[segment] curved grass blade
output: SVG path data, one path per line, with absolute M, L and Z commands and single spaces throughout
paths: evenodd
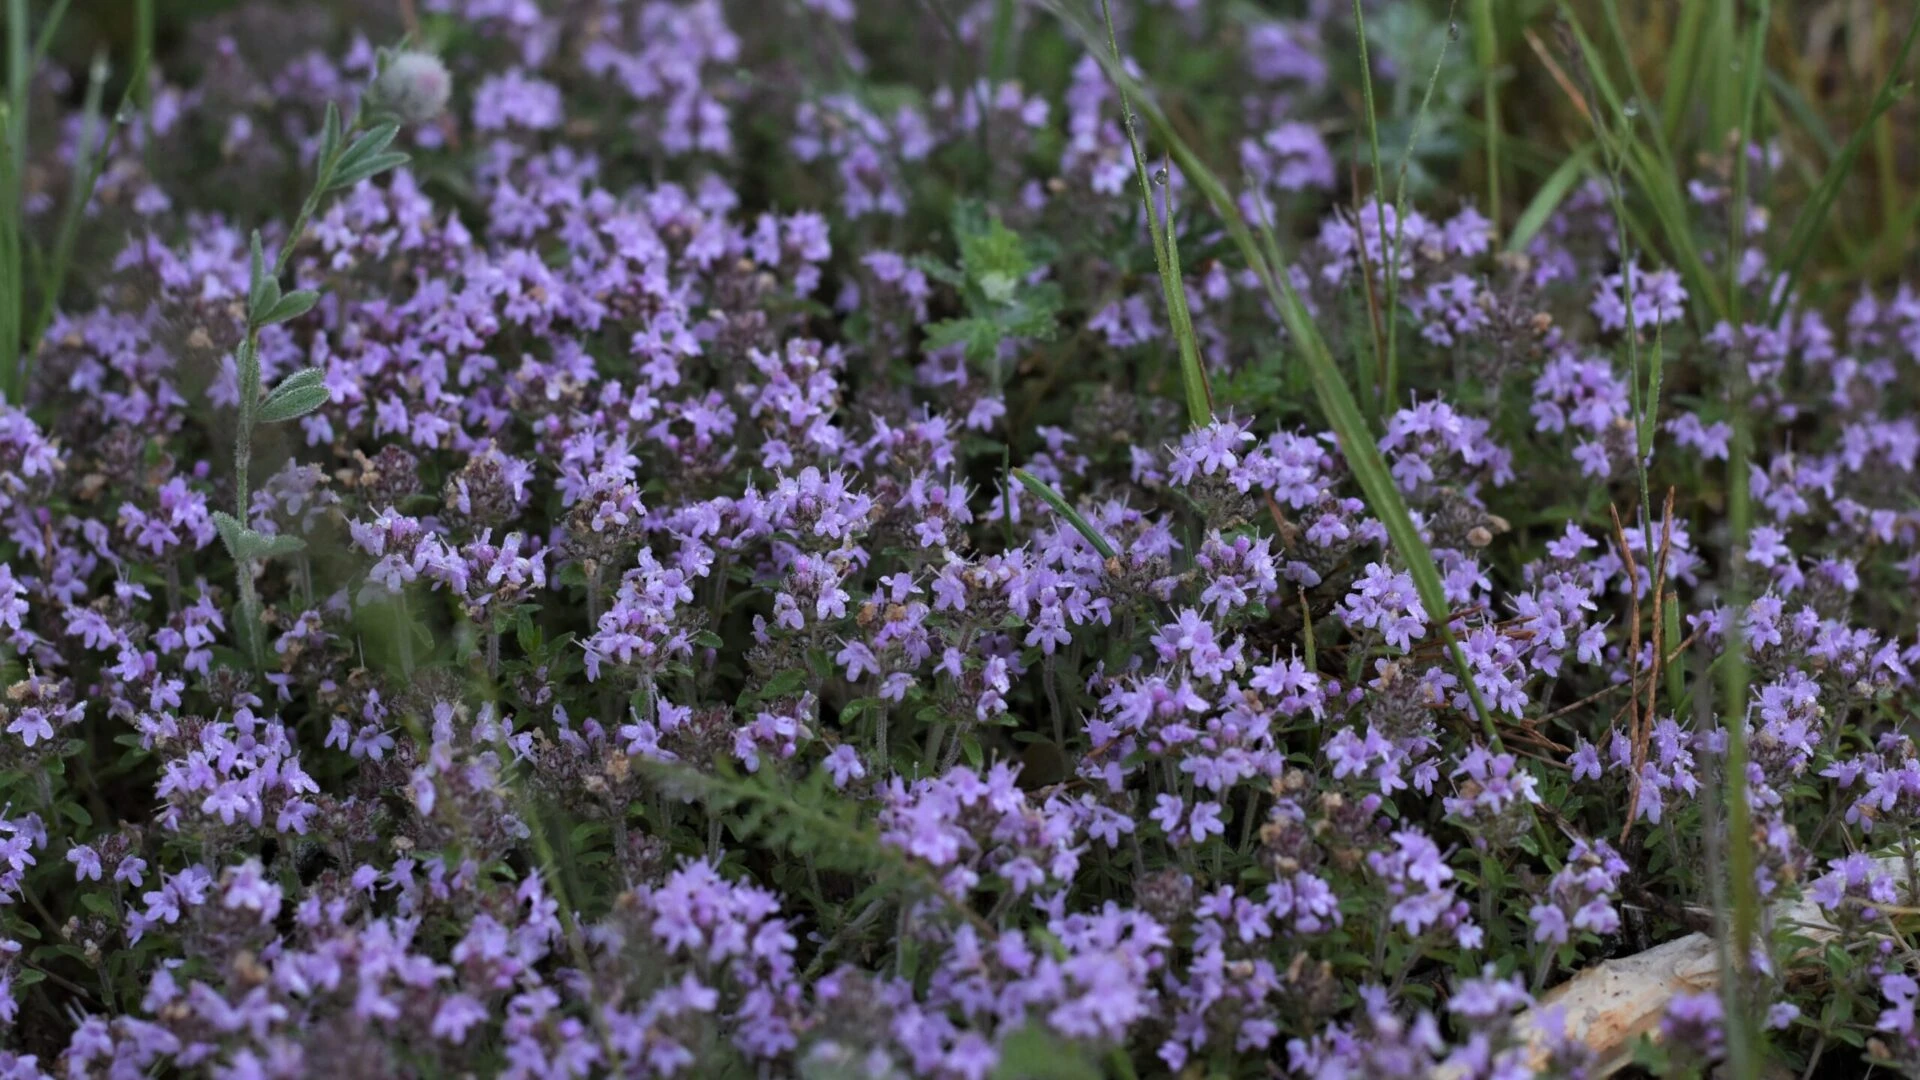
M 102 119 L 102 97 L 108 70 L 106 56 L 104 50 L 96 55 L 91 66 L 82 108 L 82 124 L 68 201 L 63 213 L 48 269 L 41 284 L 43 293 L 39 313 L 25 342 L 26 356 L 31 357 L 51 320 L 64 285 L 82 217 L 92 197 L 114 136 L 113 121 L 108 121 L 105 142 L 95 146 Z
M 1920 10 L 1916 10 L 1899 50 L 1865 118 L 1832 162 L 1804 212 L 1799 217 L 1789 238 L 1785 265 L 1772 284 L 1770 294 L 1773 298 L 1767 316 L 1769 326 L 1778 320 L 1841 186 L 1878 120 L 1904 95 L 1907 85 L 1896 81 L 1905 68 L 1920 30 Z
M 1493 0 L 1473 0 L 1471 15 L 1477 64 L 1481 68 L 1488 197 L 1486 214 L 1493 223 L 1497 243 L 1501 213 L 1502 128 L 1498 101 L 1499 63 L 1498 24 L 1494 15 Z
M 1169 192 L 1166 208 L 1164 236 L 1156 228 L 1152 192 L 1144 155 L 1137 135 L 1132 98 L 1141 96 L 1139 87 L 1131 82 L 1115 82 L 1121 97 L 1124 123 L 1134 164 L 1146 221 L 1165 298 L 1172 333 L 1178 345 L 1183 393 L 1191 427 L 1202 427 L 1212 422 L 1212 396 L 1205 369 L 1201 362 L 1180 271 L 1172 218 L 1172 200 Z M 1108 59 L 1101 62 L 1111 71 L 1123 70 L 1108 0 L 1101 0 L 1106 22 Z
M 1522 252 L 1538 234 L 1576 184 L 1587 172 L 1591 162 L 1593 143 L 1582 145 L 1570 154 L 1543 183 L 1520 215 L 1507 241 L 1506 250 L 1511 253 Z
M 1739 559 L 1728 565 L 1728 595 L 1732 614 L 1725 620 L 1728 663 L 1723 674 L 1725 689 L 1721 720 L 1727 739 L 1727 826 L 1732 935 L 1723 960 L 1729 976 L 1748 970 L 1759 927 L 1759 899 L 1753 874 L 1756 863 L 1747 782 L 1749 753 L 1746 733 L 1749 675 L 1742 632 L 1747 588 Z M 1749 541 L 1751 506 L 1748 465 L 1752 442 L 1745 363 L 1737 357 L 1731 365 L 1733 429 L 1728 466 L 1729 550 L 1745 552 Z M 1730 1072 L 1739 1080 L 1758 1078 L 1762 1050 L 1760 1030 L 1740 989 L 1745 981 L 1730 976 L 1723 981 Z M 1752 127 L 1771 5 L 1770 0 L 1761 0 L 1749 29 L 1739 128 L 1742 143 L 1753 141 Z M 1743 145 L 1736 156 L 1732 206 L 1743 206 L 1747 195 L 1749 158 Z M 1730 214 L 1730 251 L 1745 248 L 1745 214 Z M 1730 319 L 1735 328 L 1741 325 L 1739 289 L 1729 287 Z M 1727 269 L 1732 286 L 1735 265 Z
M 1041 1 L 1085 45 L 1115 83 L 1141 103 L 1141 112 L 1187 178 L 1192 181 L 1213 207 L 1250 268 L 1257 274 L 1307 365 L 1315 394 L 1362 489 L 1370 511 L 1381 520 L 1388 533 L 1391 546 L 1406 563 L 1430 620 L 1456 667 L 1491 746 L 1500 747 L 1497 727 L 1448 622 L 1450 612 L 1438 568 L 1383 460 L 1354 397 L 1305 306 L 1291 284 L 1270 229 L 1266 236 L 1275 256 L 1270 260 L 1262 253 L 1243 215 L 1220 179 L 1197 156 L 1157 108 L 1140 91 L 1137 81 L 1094 44 L 1092 33 L 1056 0 Z
M 1383 261 L 1388 264 L 1380 269 L 1391 289 L 1396 280 L 1400 254 L 1399 246 L 1388 247 L 1388 233 L 1385 213 L 1387 196 L 1384 180 L 1378 134 L 1377 112 L 1372 78 L 1370 53 L 1362 0 L 1353 0 L 1352 6 L 1358 46 L 1365 121 L 1373 175 L 1373 192 Z M 1389 400 L 1386 387 L 1388 370 L 1391 363 L 1391 348 L 1375 336 L 1375 369 L 1379 374 L 1377 399 L 1382 402 Z M 1390 294 L 1384 315 L 1389 329 L 1397 324 L 1395 304 Z
M 1053 488 L 1023 468 L 1011 469 L 1013 477 L 1065 519 L 1106 559 L 1116 558 L 1116 552 L 1108 541 Z
M 1600 51 L 1576 19 L 1568 0 L 1559 0 L 1562 17 L 1580 51 L 1580 57 L 1593 88 L 1607 108 L 1607 119 L 1588 111 L 1595 136 L 1611 151 L 1611 156 L 1630 175 L 1652 209 L 1673 260 L 1686 281 L 1690 295 L 1705 300 L 1705 305 L 1687 305 L 1700 329 L 1706 330 L 1708 313 L 1721 319 L 1727 316 L 1727 296 L 1705 262 L 1693 229 L 1693 218 L 1676 172 L 1670 165 L 1660 142 L 1651 150 L 1635 135 L 1634 115 L 1606 73 Z
M 1403 257 L 1405 225 L 1407 217 L 1407 187 L 1409 167 L 1423 131 L 1433 97 L 1452 39 L 1451 33 L 1441 39 L 1439 53 L 1427 83 L 1399 164 L 1395 188 L 1395 221 L 1392 245 L 1386 254 L 1389 265 L 1385 267 L 1386 287 L 1387 354 L 1380 394 L 1382 411 L 1396 407 L 1399 376 L 1397 341 L 1400 278 L 1397 271 Z M 1453 24 L 1457 0 L 1450 0 L 1447 15 L 1449 25 Z

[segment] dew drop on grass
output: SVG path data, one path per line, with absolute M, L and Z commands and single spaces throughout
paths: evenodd
M 1460 38 L 1460 27 L 1457 20 L 1450 20 L 1448 28 L 1448 36 L 1450 41 L 1458 41 Z
M 1168 180 L 1168 170 L 1163 167 L 1156 170 L 1152 177 L 1152 182 L 1157 186 L 1164 186 Z

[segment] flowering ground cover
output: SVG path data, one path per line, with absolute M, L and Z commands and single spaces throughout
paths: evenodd
M 1412 3 L 1254 5 L 1196 0 L 439 0 L 134 8 L 125 34 L 92 5 L 7 3 L 0 225 L 0 1077 L 1385 1077 L 1920 1075 L 1915 601 L 1920 592 L 1920 298 L 1900 281 L 1917 210 L 1903 80 L 1915 33 L 1873 5 Z M 1712 943 L 1710 973 L 1623 1040 L 1553 1004 L 1587 972 L 1693 933 Z

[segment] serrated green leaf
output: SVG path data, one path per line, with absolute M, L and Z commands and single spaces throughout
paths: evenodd
M 946 263 L 924 256 L 916 256 L 909 260 L 910 265 L 918 269 L 929 278 L 956 288 L 963 288 L 967 280 L 964 273 Z
M 1002 1039 L 998 1064 L 991 1075 L 994 1080 L 1098 1080 L 1104 1074 L 1076 1044 L 1050 1032 L 1044 1025 L 1034 1022 Z
M 943 320 L 929 325 L 926 329 L 928 347 L 933 350 L 962 344 L 969 359 L 980 363 L 990 359 L 998 348 L 1003 336 L 1001 328 L 992 320 L 976 317 L 968 317 Z
M 240 553 L 245 542 L 243 536 L 249 530 L 236 519 L 223 511 L 215 510 L 211 515 L 217 531 L 230 556 L 237 560 L 243 557 Z
M 255 559 L 297 553 L 305 548 L 305 542 L 300 538 L 282 534 L 272 535 L 264 534 L 243 525 L 236 519 L 221 511 L 214 511 L 211 516 L 225 546 L 236 562 L 246 562 Z
M 268 558 L 299 553 L 307 547 L 306 543 L 302 538 L 286 534 L 277 534 L 269 535 L 256 533 L 262 544 L 259 555 Z

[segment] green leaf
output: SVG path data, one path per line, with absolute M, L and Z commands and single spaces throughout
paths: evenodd
M 317 162 L 323 188 L 327 177 L 327 172 L 334 156 L 338 152 L 342 133 L 341 117 L 336 102 L 328 101 L 326 108 Z
M 957 289 L 963 288 L 966 283 L 966 277 L 963 272 L 943 262 L 924 256 L 916 256 L 909 260 L 910 264 L 921 271 L 928 277 Z
M 764 701 L 796 693 L 806 686 L 808 675 L 806 671 L 796 668 L 788 668 L 775 675 L 756 692 L 752 696 L 753 700 Z
M 291 320 L 305 314 L 318 302 L 319 294 L 316 290 L 302 289 L 279 297 L 258 321 L 260 325 L 271 325 Z
M 351 168 L 342 168 L 336 171 L 333 189 L 337 190 L 347 188 L 360 181 L 405 164 L 411 159 L 406 153 L 393 152 L 378 155 L 360 162 Z
M 284 534 L 269 535 L 254 533 L 260 544 L 259 557 L 269 558 L 299 553 L 308 546 L 302 538 Z
M 329 400 L 330 392 L 324 384 L 325 372 L 317 368 L 306 368 L 282 380 L 259 407 L 256 420 L 261 423 L 275 423 L 298 418 L 313 412 Z
M 265 315 L 281 300 L 279 284 L 269 275 L 264 257 L 260 232 L 256 229 L 250 235 L 250 278 L 248 312 L 249 321 L 257 325 L 263 323 Z
M 1009 283 L 1008 288 L 1019 283 L 1034 267 L 1026 242 L 996 217 L 991 217 L 977 202 L 963 201 L 956 204 L 953 216 L 953 226 L 967 275 L 991 298 L 994 290 L 988 286 L 990 279 L 1002 279 Z
M 244 534 L 250 531 L 236 519 L 223 511 L 213 511 L 211 517 L 224 544 L 230 555 L 237 560 L 241 558 L 240 552 L 245 545 Z
M 388 121 L 376 125 L 361 134 L 339 156 L 335 164 L 339 167 L 355 165 L 385 152 L 399 131 L 399 123 Z
M 404 163 L 410 158 L 404 153 L 388 152 L 387 148 L 399 130 L 397 123 L 385 122 L 365 132 L 339 156 L 326 180 L 325 190 L 339 190 Z
M 222 511 L 214 511 L 211 515 L 221 538 L 231 557 L 237 562 L 245 563 L 258 558 L 268 558 L 302 551 L 306 545 L 300 538 L 286 535 L 267 535 L 242 525 L 238 520 Z
M 939 349 L 962 344 L 969 359 L 980 363 L 992 359 L 1003 337 L 1001 327 L 991 320 L 977 317 L 967 317 L 943 320 L 930 324 L 926 329 L 928 349 Z
M 541 629 L 533 620 L 531 610 L 523 607 L 518 614 L 515 625 L 515 640 L 524 654 L 537 659 L 541 657 L 544 644 L 544 635 Z
M 1037 1021 L 1004 1038 L 1001 1044 L 999 1062 L 991 1075 L 994 1080 L 1099 1080 L 1104 1074 L 1075 1043 L 1055 1035 Z

